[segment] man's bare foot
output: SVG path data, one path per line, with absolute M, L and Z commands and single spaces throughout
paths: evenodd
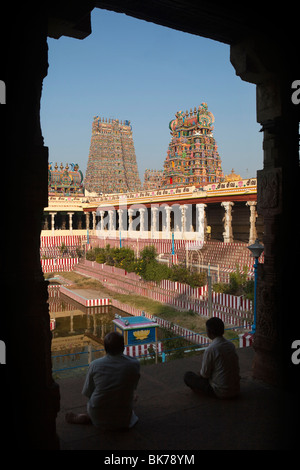
M 67 414 L 66 412 L 65 418 L 66 422 L 72 424 L 91 424 L 91 420 L 89 416 L 86 414 L 76 414 L 72 412 L 68 412 Z

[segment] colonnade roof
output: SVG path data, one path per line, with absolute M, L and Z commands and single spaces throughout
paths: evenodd
M 97 196 L 87 196 L 83 197 L 69 196 L 49 196 L 48 201 L 48 206 L 43 209 L 48 212 L 55 211 L 69 211 L 76 212 L 81 211 L 88 212 L 93 211 L 102 206 L 117 206 L 139 204 L 149 207 L 156 204 L 180 204 L 187 203 L 194 204 L 201 203 L 205 204 L 218 203 L 228 201 L 248 201 L 252 200 L 256 201 L 257 195 L 257 178 L 248 178 L 234 181 L 210 184 L 201 189 L 192 186 L 180 187 L 172 189 L 144 190 L 137 192 L 133 192 L 113 194 L 105 194 Z
M 87 198 L 87 202 L 83 206 L 83 211 L 92 211 L 102 206 L 117 206 L 138 204 L 142 204 L 147 207 L 156 204 L 182 204 L 186 202 L 191 204 L 204 203 L 204 204 L 217 202 L 230 201 L 241 201 L 256 200 L 257 190 L 257 178 L 249 178 L 237 181 L 211 184 L 205 186 L 202 190 L 193 186 L 189 186 L 171 189 L 150 190 L 120 194 L 108 194 L 92 198 Z

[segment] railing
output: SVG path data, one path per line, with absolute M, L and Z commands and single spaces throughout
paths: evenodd
M 178 282 L 174 282 L 166 280 L 161 282 L 166 288 L 168 284 L 176 285 L 176 290 L 169 290 L 156 285 L 156 283 L 151 281 L 141 281 L 135 273 L 131 273 L 133 278 L 125 274 L 123 269 L 96 263 L 96 262 L 85 260 L 77 266 L 76 271 L 81 273 L 81 267 L 92 277 L 100 280 L 100 282 L 107 282 L 109 289 L 121 293 L 128 293 L 128 288 L 135 293 L 174 307 L 180 310 L 187 310 L 191 309 L 203 316 L 208 316 L 209 312 L 208 301 L 202 300 L 199 292 L 199 298 L 190 297 L 191 291 L 197 291 L 202 288 L 193 289 Z M 220 317 L 224 322 L 234 326 L 251 326 L 252 322 L 247 309 L 251 309 L 251 301 L 248 306 L 244 300 L 241 305 L 241 299 L 234 296 L 223 295 L 223 297 L 234 297 L 239 303 L 240 308 L 234 308 L 228 305 L 221 305 L 213 301 L 213 310 L 214 316 Z M 126 306 L 122 307 L 115 305 L 119 308 L 123 309 L 129 313 L 134 315 L 138 315 L 141 313 L 132 313 L 126 310 Z M 184 287 L 185 297 L 181 299 L 180 294 Z M 114 277 L 117 273 L 117 285 L 113 284 Z M 113 306 L 115 301 L 113 299 Z

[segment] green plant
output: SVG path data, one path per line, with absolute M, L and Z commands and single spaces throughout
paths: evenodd
M 253 300 L 254 296 L 254 280 L 247 280 L 248 274 L 248 269 L 245 265 L 242 272 L 240 269 L 238 263 L 236 266 L 236 270 L 234 273 L 230 273 L 230 279 L 228 284 L 224 283 L 217 283 L 213 285 L 213 291 L 220 293 L 224 293 L 234 295 L 242 295 L 249 299 Z
M 161 264 L 154 259 L 147 263 L 143 272 L 143 276 L 145 280 L 150 280 L 154 281 L 159 282 L 164 279 L 168 279 L 169 275 L 169 268 L 165 265 Z
M 148 246 L 147 246 L 141 251 L 140 256 L 143 261 L 148 262 L 155 260 L 157 256 L 157 252 L 154 246 L 152 245 Z
M 187 283 L 188 281 L 189 273 L 187 269 L 183 265 L 177 264 L 179 265 L 173 265 L 171 269 L 170 278 L 170 280 L 179 282 L 183 283 Z
M 129 267 L 130 263 L 134 262 L 134 251 L 131 249 L 126 247 L 122 247 L 120 248 L 115 248 L 111 250 L 114 261 L 114 265 L 118 267 L 121 267 L 127 270 L 126 264 Z
M 228 284 L 224 283 L 215 283 L 214 285 L 213 283 L 213 288 L 214 292 L 219 293 L 226 293 L 226 291 L 228 288 Z

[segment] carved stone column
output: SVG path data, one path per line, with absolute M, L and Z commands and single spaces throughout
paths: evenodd
M 232 220 L 232 208 L 234 204 L 233 202 L 227 201 L 228 202 L 223 202 L 222 201 L 221 206 L 223 206 L 225 210 L 224 225 L 224 231 L 223 233 L 224 243 L 229 243 L 233 242 Z
M 104 229 L 104 217 L 105 211 L 103 210 L 98 211 L 100 212 L 100 231 L 102 232 Z
M 119 223 L 119 231 L 123 231 L 124 230 L 123 225 L 123 216 L 124 210 L 122 209 L 118 209 Z
M 72 233 L 72 227 L 73 229 L 72 224 L 72 218 L 74 214 L 73 212 L 68 212 L 69 218 L 69 229 Z
M 245 204 L 250 207 L 250 221 L 249 240 L 249 245 L 254 244 L 257 237 L 256 222 L 257 215 L 256 208 L 256 201 L 249 201 Z
M 186 229 L 186 216 L 187 204 L 186 206 L 185 204 L 180 206 L 181 214 L 181 231 L 183 236 L 185 235 Z
M 86 220 L 86 229 L 88 230 L 90 227 L 90 212 L 86 212 L 85 214 Z
M 52 376 L 51 349 L 51 338 L 47 283 L 44 279 L 40 261 L 40 236 L 43 210 L 48 206 L 48 148 L 44 146 L 40 123 L 40 102 L 43 80 L 47 73 L 47 40 L 48 22 L 41 5 L 29 6 L 21 6 L 4 17 L 10 18 L 12 14 L 14 18 L 13 25 L 5 31 L 6 37 L 2 39 L 9 49 L 9 54 L 2 54 L 2 68 L 7 90 L 7 104 L 1 107 L 1 116 L 5 116 L 6 128 L 0 127 L 0 147 L 6 166 L 5 170 L 7 174 L 14 174 L 14 185 L 21 197 L 18 215 L 18 230 L 9 233 L 9 244 L 17 247 L 22 256 L 17 257 L 16 263 L 12 263 L 11 252 L 4 255 L 4 264 L 7 268 L 6 276 L 9 282 L 2 288 L 9 299 L 18 299 L 18 303 L 11 302 L 5 309 L 5 313 L 0 320 L 0 339 L 6 343 L 6 365 L 0 365 L 0 406 L 2 433 L 1 448 L 6 449 L 5 440 L 7 435 L 9 446 L 13 441 L 15 451 L 45 449 L 58 449 L 59 443 L 56 433 L 56 416 L 59 409 L 59 388 Z M 12 228 L 15 212 L 9 209 L 4 217 Z M 16 129 L 13 123 L 18 115 L 23 116 L 22 123 L 18 128 L 16 140 Z
M 55 229 L 55 215 L 58 213 L 56 212 L 50 212 L 51 218 L 51 229 L 53 233 Z
M 128 209 L 128 231 L 131 232 L 132 232 L 133 228 L 133 218 L 134 210 L 132 209 Z
M 108 211 L 109 215 L 109 223 L 108 230 L 111 232 L 115 230 L 116 228 L 115 220 L 116 216 L 115 209 L 111 209 Z
M 203 242 L 205 241 L 205 209 L 207 206 L 208 205 L 204 204 L 200 203 L 202 204 L 196 204 L 197 216 L 197 240 Z
M 170 233 L 171 221 L 171 213 L 170 215 L 172 208 L 169 206 L 165 206 L 164 209 L 165 209 L 166 217 L 166 236 L 168 237 Z
M 145 230 L 145 216 L 146 208 L 141 208 L 139 209 L 140 215 L 140 233 L 142 234 Z
M 264 219 L 264 264 L 259 264 L 258 269 L 257 296 L 257 322 L 253 345 L 255 352 L 253 368 L 254 376 L 265 381 L 282 386 L 285 390 L 296 391 L 297 373 L 291 361 L 291 343 L 300 330 L 298 309 L 295 309 L 294 293 L 299 290 L 298 277 L 293 274 L 300 264 L 298 242 L 295 230 L 297 222 L 293 217 L 293 209 L 297 206 L 299 198 L 299 109 L 292 101 L 292 83 L 298 76 L 297 61 L 288 61 L 289 56 L 280 46 L 280 42 L 277 37 L 262 37 L 257 36 L 231 46 L 231 61 L 237 73 L 242 79 L 256 84 L 257 108 L 257 121 L 262 124 L 263 140 L 263 170 L 257 171 L 257 211 Z
M 92 211 L 92 228 L 94 232 L 96 229 L 96 211 Z
M 154 239 L 157 229 L 157 222 L 158 208 L 156 207 L 151 207 L 151 230 L 152 236 Z

